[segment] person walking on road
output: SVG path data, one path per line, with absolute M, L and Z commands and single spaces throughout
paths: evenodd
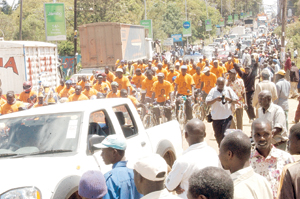
M 295 98 L 298 97 L 298 92 L 297 87 L 299 80 L 299 70 L 297 66 L 296 66 L 294 61 L 293 60 L 291 69 L 290 74 L 290 76 L 291 90 L 290 89 L 291 93 L 291 98 Z
M 225 86 L 225 78 L 221 77 L 217 79 L 217 86 L 211 89 L 207 97 L 206 98 L 206 102 L 208 106 L 211 106 L 211 110 L 212 122 L 214 133 L 214 134 L 219 147 L 220 143 L 224 136 L 225 131 L 230 127 L 232 119 L 232 111 L 231 107 L 235 105 L 239 98 L 237 96 L 233 90 L 229 87 Z

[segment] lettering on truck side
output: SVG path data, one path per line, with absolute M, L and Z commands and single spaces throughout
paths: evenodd
M 7 69 L 8 68 L 10 67 L 14 70 L 12 71 L 18 75 L 18 71 L 16 65 L 16 63 L 14 57 L 10 57 L 4 66 L 3 65 L 3 58 L 0 57 L 0 67 L 3 67 Z

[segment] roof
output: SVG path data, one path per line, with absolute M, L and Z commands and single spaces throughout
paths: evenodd
M 119 106 L 117 105 L 127 104 L 131 102 L 131 100 L 127 98 L 111 98 L 107 99 L 87 100 L 84 101 L 70 102 L 60 104 L 44 106 L 44 107 L 33 108 L 31 109 L 13 113 L 8 114 L 1 116 L 0 115 L 0 119 L 19 117 L 34 115 L 49 114 L 61 113 L 76 112 L 91 112 L 96 110 L 105 109 L 109 106 L 110 107 Z
M 44 42 L 34 41 L 0 41 L 0 47 L 2 43 L 3 44 L 9 44 L 22 45 L 22 46 L 24 45 L 26 47 L 35 47 L 35 46 L 39 47 L 43 46 L 44 47 L 55 47 L 58 45 L 51 43 Z

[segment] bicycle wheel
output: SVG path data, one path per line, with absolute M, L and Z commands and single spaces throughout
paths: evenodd
M 180 125 L 182 132 L 184 127 L 186 120 L 186 116 L 184 112 L 182 111 L 184 110 L 179 110 L 178 115 L 178 121 Z
M 193 118 L 197 118 L 201 120 L 202 120 L 201 117 L 201 111 L 200 113 L 201 108 L 199 104 L 197 103 L 198 104 L 194 104 L 192 109 L 193 111 Z
M 151 128 L 149 127 L 154 127 L 156 123 L 153 117 L 152 118 L 150 114 L 146 114 L 143 119 L 142 121 L 145 128 L 146 129 Z

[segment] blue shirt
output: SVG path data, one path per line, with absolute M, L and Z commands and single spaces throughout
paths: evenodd
M 106 180 L 106 186 L 107 184 L 108 193 L 102 198 L 105 199 L 138 199 L 142 197 L 143 195 L 139 194 L 137 190 L 134 181 L 134 175 L 133 170 L 126 167 L 127 161 L 122 161 L 118 162 L 113 165 L 113 169 L 105 174 L 104 176 Z

